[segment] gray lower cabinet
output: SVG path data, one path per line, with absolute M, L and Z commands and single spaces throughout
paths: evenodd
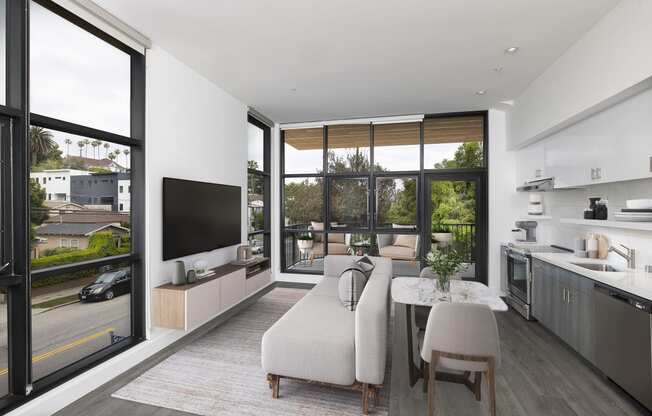
M 590 279 L 537 259 L 533 259 L 532 272 L 532 315 L 543 325 L 558 336 L 592 363 L 594 361 L 593 306 L 593 283 Z

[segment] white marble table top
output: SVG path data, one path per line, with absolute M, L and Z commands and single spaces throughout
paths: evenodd
M 459 303 L 485 304 L 495 311 L 507 311 L 508 307 L 498 295 L 491 289 L 485 285 L 479 282 L 456 280 L 451 280 L 450 296 L 447 298 L 440 292 L 436 290 L 436 281 L 431 279 L 411 277 L 397 277 L 392 280 L 391 293 L 393 301 L 398 303 L 425 306 L 432 306 L 437 303 L 444 301 Z

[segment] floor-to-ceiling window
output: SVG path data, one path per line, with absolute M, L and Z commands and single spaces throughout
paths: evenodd
M 3 163 L 0 178 L 2 233 L 1 241 L 0 298 L 4 318 L 0 323 L 0 394 L 4 408 L 26 400 L 26 394 L 41 392 L 144 339 L 144 276 L 141 257 L 144 247 L 144 161 L 145 59 L 143 55 L 50 1 L 0 0 L 1 53 L 8 55 L 0 69 L 6 90 L 0 90 L 0 151 Z
M 282 130 L 281 210 L 282 214 L 281 252 L 283 272 L 310 273 L 323 273 L 322 257 L 327 254 L 372 254 L 392 259 L 396 275 L 414 275 L 419 273 L 423 257 L 430 249 L 451 246 L 462 252 L 468 263 L 464 277 L 484 280 L 484 254 L 486 234 L 486 112 L 426 116 L 422 119 L 393 120 L 342 124 L 303 128 L 295 126 Z M 445 234 L 439 230 L 454 230 Z
M 248 241 L 254 256 L 270 257 L 271 247 L 270 231 L 271 227 L 270 212 L 270 177 L 271 127 L 262 122 L 250 114 L 248 120 L 248 184 L 247 205 L 248 227 Z

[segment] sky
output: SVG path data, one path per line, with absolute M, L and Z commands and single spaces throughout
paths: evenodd
M 30 25 L 30 100 L 31 112 L 127 136 L 130 136 L 130 56 L 44 8 L 33 1 L 30 5 L 31 20 Z M 52 131 L 55 140 L 66 156 L 65 139 L 71 139 L 70 154 L 79 156 L 78 140 L 83 140 L 83 137 Z M 92 157 L 93 149 L 89 146 L 81 155 Z M 112 144 L 109 151 L 117 149 L 123 150 L 128 147 Z M 126 162 L 122 154 L 115 161 L 124 166 Z M 100 158 L 105 156 L 104 148 L 101 148 Z

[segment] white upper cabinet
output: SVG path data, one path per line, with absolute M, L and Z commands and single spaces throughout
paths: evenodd
M 540 179 L 548 177 L 545 167 L 545 151 L 543 142 L 539 142 L 522 149 L 518 151 L 518 156 L 516 162 L 517 185 L 520 185 L 528 181 Z
M 536 146 L 544 146 L 544 175 L 555 177 L 555 187 L 561 188 L 583 186 L 591 184 L 639 179 L 652 177 L 652 88 L 632 97 L 563 130 L 531 146 L 519 151 L 519 165 L 523 165 L 522 169 L 517 170 L 520 179 L 521 171 L 536 169 L 538 162 L 534 162 L 532 158 Z

